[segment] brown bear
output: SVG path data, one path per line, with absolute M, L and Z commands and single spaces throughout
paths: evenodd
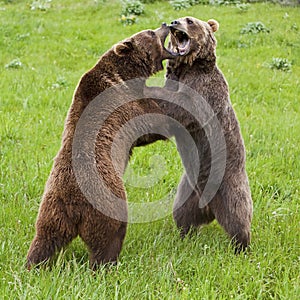
M 180 54 L 174 60 L 168 61 L 165 88 L 146 88 L 145 93 L 154 98 L 169 99 L 165 101 L 158 101 L 165 113 L 183 124 L 193 138 L 199 153 L 193 157 L 190 153 L 190 147 L 178 128 L 173 128 L 171 132 L 175 135 L 177 147 L 182 159 L 185 171 L 178 188 L 173 209 L 173 214 L 176 224 L 181 230 L 182 237 L 186 235 L 190 228 L 209 223 L 216 219 L 230 236 L 237 252 L 248 247 L 250 240 L 250 228 L 252 216 L 252 200 L 247 176 L 245 168 L 245 148 L 238 121 L 230 101 L 228 86 L 226 80 L 216 64 L 216 39 L 213 33 L 218 30 L 219 25 L 217 21 L 213 20 L 205 22 L 192 17 L 184 17 L 171 22 L 169 49 Z M 200 168 L 197 174 L 192 173 L 196 157 L 200 163 Z M 206 122 L 199 122 L 197 115 L 206 117 Z M 190 177 L 196 177 L 196 184 L 191 186 Z M 212 112 L 210 117 L 205 116 L 209 110 L 204 107 L 206 104 Z M 183 108 L 187 103 L 191 107 L 190 112 Z M 195 103 L 199 94 L 202 101 Z M 189 88 L 197 94 L 193 95 Z
M 127 216 L 126 196 L 122 180 L 122 176 L 132 147 L 149 142 L 150 136 L 145 135 L 136 141 L 136 136 L 131 132 L 125 133 L 119 140 L 118 152 L 116 159 L 117 167 L 112 163 L 111 152 L 115 136 L 122 126 L 131 119 L 144 114 L 158 114 L 162 111 L 155 102 L 144 98 L 133 90 L 138 87 L 130 85 L 130 81 L 137 77 L 142 86 L 149 76 L 163 69 L 162 60 L 174 57 L 164 46 L 164 42 L 169 32 L 169 27 L 165 24 L 156 30 L 145 30 L 132 36 L 117 44 L 103 55 L 92 69 L 83 75 L 75 91 L 72 103 L 67 116 L 60 150 L 55 158 L 53 167 L 45 188 L 36 223 L 36 234 L 31 244 L 27 257 L 27 268 L 49 260 L 53 255 L 79 235 L 87 246 L 90 252 L 90 266 L 95 269 L 101 263 L 116 262 L 121 249 L 126 230 Z M 124 104 L 122 99 L 127 96 L 118 89 L 104 106 L 98 105 L 101 109 L 95 115 L 85 119 L 86 123 L 82 122 L 81 129 L 76 128 L 84 112 L 93 101 L 97 103 L 98 96 L 108 89 L 119 84 L 124 86 L 124 90 L 133 89 L 130 95 L 138 97 Z M 113 106 L 115 102 L 123 103 L 110 114 L 100 128 L 96 128 L 96 134 L 91 153 L 86 145 L 89 141 L 77 137 L 77 150 L 74 146 L 76 131 L 97 127 L 96 120 L 100 115 Z M 94 161 L 96 172 L 106 185 L 97 190 L 98 194 L 92 194 L 97 199 L 87 199 L 86 193 L 79 184 L 77 180 L 86 181 L 87 187 L 99 184 L 94 182 L 86 164 L 91 156 Z M 164 120 L 159 124 L 143 124 L 151 133 L 154 129 L 150 126 L 162 126 Z M 80 170 L 74 170 L 74 159 L 80 162 L 76 166 Z

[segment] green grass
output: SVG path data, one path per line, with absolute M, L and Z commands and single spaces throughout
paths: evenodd
M 197 5 L 187 10 L 174 11 L 167 1 L 145 5 L 145 13 L 135 25 L 125 27 L 118 21 L 122 6 L 118 1 L 96 2 L 91 0 L 73 1 L 53 1 L 47 11 L 30 10 L 29 1 L 5 1 L 0 4 L 0 123 L 0 203 L 1 207 L 0 256 L 0 299 L 297 299 L 300 293 L 299 283 L 300 245 L 299 233 L 300 139 L 300 70 L 299 7 L 283 7 L 271 4 L 251 4 L 248 11 L 241 13 L 238 8 Z M 254 203 L 251 252 L 246 255 L 234 256 L 225 233 L 216 222 L 200 229 L 194 234 L 182 241 L 171 217 L 149 224 L 130 224 L 118 265 L 111 268 L 101 269 L 94 275 L 89 269 L 87 251 L 78 238 L 63 252 L 59 254 L 52 267 L 28 272 L 24 267 L 27 251 L 34 234 L 34 224 L 45 183 L 52 165 L 52 160 L 60 146 L 63 123 L 77 83 L 81 75 L 95 64 L 100 55 L 118 41 L 142 29 L 158 27 L 162 21 L 168 22 L 183 15 L 191 15 L 204 20 L 215 17 L 220 23 L 220 30 L 216 34 L 218 41 L 218 64 L 229 82 L 232 101 L 240 122 L 247 150 L 247 167 Z M 153 145 L 135 150 L 130 166 L 144 175 L 151 171 L 150 157 L 160 155 L 165 162 L 165 169 L 158 184 L 147 189 L 135 188 L 127 183 L 128 201 L 151 201 L 169 193 L 176 187 L 182 173 L 181 163 L 173 143 L 159 142 Z M 248 22 L 263 22 L 270 32 L 253 35 L 239 33 Z M 273 58 L 285 58 L 292 62 L 292 72 L 285 72 L 268 68 Z M 5 68 L 16 58 L 23 64 L 20 68 Z

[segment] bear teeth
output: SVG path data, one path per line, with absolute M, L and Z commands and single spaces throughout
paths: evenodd
M 176 29 L 172 29 L 171 32 L 175 38 L 176 40 L 176 49 L 178 54 L 182 56 L 187 54 L 189 51 L 190 43 L 190 39 L 188 35 L 183 31 Z
M 177 44 L 177 48 L 180 55 L 184 55 L 188 53 L 189 51 L 190 44 L 190 40 L 185 40 L 184 42 L 180 43 Z
M 173 35 L 178 39 L 181 40 L 185 40 L 189 39 L 188 35 L 184 32 L 177 29 L 173 31 Z

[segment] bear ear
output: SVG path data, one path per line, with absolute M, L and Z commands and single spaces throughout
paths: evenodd
M 207 22 L 211 27 L 214 33 L 215 32 L 219 29 L 219 24 L 216 20 L 212 19 L 208 20 Z
M 132 41 L 128 40 L 126 40 L 124 41 L 119 43 L 114 47 L 114 51 L 118 56 L 122 56 L 127 54 L 133 50 L 133 45 Z

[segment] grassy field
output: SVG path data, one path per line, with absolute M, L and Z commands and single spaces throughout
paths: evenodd
M 0 256 L 0 299 L 297 299 L 300 294 L 300 277 L 299 273 L 300 255 L 299 221 L 300 151 L 300 8 L 287 7 L 271 4 L 253 4 L 244 12 L 234 6 L 211 6 L 199 5 L 176 12 L 167 1 L 145 5 L 145 12 L 133 26 L 123 26 L 119 21 L 121 6 L 119 1 L 52 1 L 45 11 L 30 9 L 30 0 L 0 2 L 0 203 L 1 207 Z M 28 272 L 24 267 L 27 251 L 34 234 L 34 225 L 43 189 L 55 156 L 60 146 L 63 124 L 74 90 L 81 75 L 95 64 L 99 56 L 116 42 L 145 28 L 156 28 L 164 21 L 169 22 L 177 17 L 191 15 L 204 20 L 215 17 L 220 23 L 220 30 L 216 34 L 218 41 L 218 64 L 229 82 L 232 101 L 240 122 L 247 150 L 247 167 L 254 204 L 251 251 L 245 255 L 235 256 L 230 246 L 228 237 L 215 221 L 182 241 L 174 224 L 171 216 L 157 222 L 142 224 L 130 224 L 118 265 L 114 267 L 101 269 L 95 274 L 89 270 L 87 251 L 78 238 L 63 252 L 59 254 L 52 267 Z M 159 155 L 166 167 L 158 183 L 148 188 L 136 188 L 127 183 L 128 201 L 151 201 L 168 194 L 177 186 L 182 172 L 181 162 L 173 143 L 159 142 L 135 151 L 130 166 L 142 175 L 152 172 L 155 155 Z M 255 34 L 240 34 L 247 23 L 261 21 L 270 32 Z M 292 64 L 290 72 L 269 68 L 273 58 L 288 59 Z

